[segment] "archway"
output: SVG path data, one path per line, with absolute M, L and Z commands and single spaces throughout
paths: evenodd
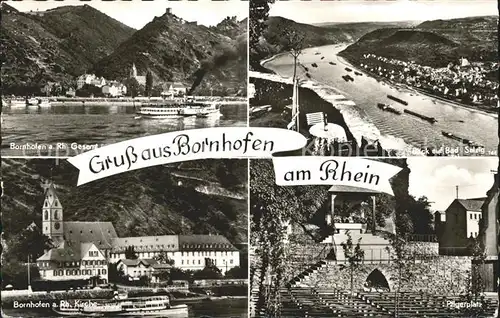
M 371 290 L 375 290 L 380 291 L 378 290 L 390 291 L 390 287 L 388 281 L 383 273 L 378 269 L 374 269 L 368 276 L 365 282 L 364 287 L 369 289 Z

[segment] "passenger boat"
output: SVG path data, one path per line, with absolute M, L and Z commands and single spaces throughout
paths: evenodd
M 325 56 L 321 57 L 321 60 L 325 59 L 324 58 L 324 57 Z
M 330 65 L 335 65 L 337 64 L 333 62 L 329 62 Z
M 319 66 L 315 63 L 312 63 L 311 65 L 316 68 Z
M 178 111 L 180 115 L 186 117 L 202 115 L 207 116 L 212 114 L 219 113 L 219 108 L 217 103 L 205 104 L 207 103 L 192 103 L 181 109 Z
M 219 109 L 218 104 L 214 103 L 209 104 L 207 103 L 196 102 L 189 100 L 185 102 L 178 102 L 155 104 L 148 104 L 141 106 L 136 113 L 138 117 L 148 119 L 178 118 L 183 117 L 195 116 L 199 113 L 209 115 L 213 113 L 219 113 Z
M 307 76 L 305 77 L 311 78 L 311 75 L 308 73 L 304 74 Z
M 354 74 L 358 76 L 362 76 L 362 73 L 355 71 Z
M 402 112 L 394 108 L 389 105 L 381 103 L 378 103 L 377 105 L 379 109 L 389 112 L 399 115 L 403 114 L 402 113 Z
M 346 71 L 350 72 L 353 70 L 347 67 L 345 69 Z
M 151 119 L 174 118 L 179 118 L 183 116 L 179 113 L 182 108 L 182 104 L 146 104 L 145 106 L 141 106 L 136 113 L 140 118 Z
M 388 98 L 400 103 L 406 106 L 408 105 L 408 102 L 407 102 L 403 100 L 398 98 L 391 95 L 387 95 Z
M 12 107 L 26 107 L 28 104 L 26 99 L 10 99 L 8 102 L 9 106 Z
M 142 297 L 125 299 L 107 300 L 77 300 L 61 302 L 60 308 L 53 308 L 53 311 L 62 316 L 82 316 L 91 317 L 95 316 L 102 317 L 120 317 L 124 316 L 135 317 L 143 317 L 147 316 L 162 317 L 188 317 L 188 307 L 184 304 L 171 306 L 169 296 L 151 296 L 149 297 Z
M 438 121 L 433 117 L 431 117 L 414 112 L 410 110 L 405 109 L 404 112 L 422 119 L 429 122 L 433 124 Z

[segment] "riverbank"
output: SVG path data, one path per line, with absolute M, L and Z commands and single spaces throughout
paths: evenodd
M 359 66 L 354 63 L 354 61 L 350 61 L 347 57 L 339 55 L 339 61 L 346 66 L 353 68 L 353 69 L 364 73 L 376 79 L 400 89 L 405 89 L 412 92 L 417 92 L 430 98 L 433 98 L 457 107 L 481 114 L 498 118 L 498 109 L 489 111 L 487 110 L 477 108 L 472 105 L 461 103 L 457 101 L 448 99 L 441 96 L 436 95 L 424 89 L 419 88 L 410 86 L 406 84 L 393 81 L 385 77 L 378 75 Z
M 50 103 L 50 106 L 137 106 L 139 107 L 143 104 L 156 103 L 160 104 L 166 102 L 178 103 L 185 102 L 185 98 L 164 99 L 160 97 L 143 97 L 129 98 L 125 97 L 117 98 L 110 98 L 98 97 L 94 98 L 86 97 L 34 97 L 37 99 L 48 99 Z M 211 96 L 189 96 L 196 102 L 204 103 L 215 102 L 221 105 L 237 105 L 248 102 L 246 97 L 233 97 Z M 5 106 L 10 106 L 7 102 Z

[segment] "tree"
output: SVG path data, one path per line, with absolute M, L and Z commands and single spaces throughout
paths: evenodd
M 413 234 L 430 234 L 434 233 L 433 226 L 433 219 L 432 214 L 430 208 L 431 202 L 429 202 L 427 197 L 423 196 L 416 199 L 412 196 L 410 196 L 410 200 L 408 210 L 410 217 L 412 221 L 413 229 Z
M 346 258 L 347 265 L 343 264 L 340 265 L 340 270 L 349 270 L 350 280 L 350 287 L 351 295 L 353 295 L 353 281 L 354 273 L 361 265 L 361 263 L 364 258 L 364 250 L 361 249 L 360 244 L 361 239 L 360 237 L 356 245 L 353 245 L 352 237 L 349 231 L 347 231 L 347 241 L 340 243 L 343 249 L 345 260 Z
M 248 277 L 248 272 L 246 268 L 243 268 L 238 266 L 232 268 L 225 273 L 225 278 L 230 279 L 244 279 Z
M 278 31 L 271 34 L 271 39 L 269 39 L 275 43 L 278 43 L 283 51 L 287 51 L 292 55 L 294 62 L 294 66 L 293 79 L 295 82 L 296 76 L 296 72 L 299 55 L 300 56 L 305 45 L 305 37 L 303 33 L 283 20 L 278 23 L 275 27 Z
M 153 258 L 155 260 L 162 264 L 174 265 L 175 263 L 175 261 L 169 258 L 166 251 L 161 251 L 160 253 Z
M 401 289 L 405 284 L 409 284 L 414 280 L 416 271 L 414 271 L 415 257 L 413 251 L 407 247 L 407 241 L 405 237 L 397 235 L 392 235 L 389 239 L 391 246 L 386 248 L 390 256 L 390 268 L 397 274 L 389 278 L 394 281 L 396 285 L 395 294 L 395 302 L 394 307 L 395 317 L 398 317 L 399 305 L 399 296 Z
M 126 280 L 126 276 L 123 270 L 123 268 L 118 268 L 117 263 L 109 263 L 108 266 L 108 278 L 109 282 L 118 282 L 118 283 L 127 281 Z
M 127 246 L 125 250 L 125 258 L 128 259 L 136 259 L 138 258 L 137 254 L 136 254 L 133 246 Z
M 291 279 L 290 274 L 291 265 L 287 260 L 287 248 L 284 242 L 286 231 L 284 224 L 288 221 L 299 224 L 305 224 L 324 202 L 328 194 L 328 187 L 311 186 L 284 187 L 276 185 L 273 166 L 271 160 L 256 160 L 251 162 L 250 171 L 250 179 L 252 186 L 250 190 L 251 214 L 251 245 L 255 247 L 255 255 L 252 259 L 253 263 L 250 280 L 252 290 L 255 280 L 259 291 L 256 306 L 258 308 L 266 308 L 268 316 L 279 317 L 281 308 L 280 293 L 281 288 Z M 254 279 L 255 275 L 259 276 Z
M 206 265 L 203 270 L 195 271 L 193 274 L 193 279 L 197 280 L 202 279 L 220 279 L 223 277 L 220 269 L 214 265 Z
M 27 257 L 30 256 L 31 260 L 35 260 L 44 254 L 46 250 L 49 250 L 54 247 L 52 240 L 49 237 L 42 233 L 41 229 L 37 226 L 30 226 L 20 232 L 17 236 L 13 237 L 10 241 L 11 248 L 8 252 L 8 255 L 18 255 L 21 261 L 27 261 Z
M 153 77 L 151 71 L 148 70 L 147 75 L 146 73 L 146 77 L 145 94 L 149 97 L 150 97 L 152 93 L 153 87 Z
M 125 85 L 127 88 L 127 95 L 133 97 L 131 98 L 137 97 L 140 91 L 140 86 L 138 82 L 135 78 L 129 78 L 125 81 Z

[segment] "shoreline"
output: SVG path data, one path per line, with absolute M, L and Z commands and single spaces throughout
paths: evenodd
M 346 58 L 342 56 L 338 55 L 339 61 L 346 66 L 351 67 L 359 71 L 369 75 L 375 79 L 379 80 L 398 89 L 403 88 L 415 93 L 419 93 L 427 97 L 436 99 L 442 102 L 447 103 L 451 106 L 459 107 L 460 108 L 474 112 L 481 113 L 481 114 L 490 116 L 494 118 L 498 118 L 498 113 L 486 111 L 481 109 L 474 108 L 473 106 L 461 103 L 456 101 L 450 100 L 440 96 L 435 95 L 426 91 L 422 89 L 412 87 L 405 84 L 392 81 L 382 76 L 377 75 L 358 66 L 354 64 Z

